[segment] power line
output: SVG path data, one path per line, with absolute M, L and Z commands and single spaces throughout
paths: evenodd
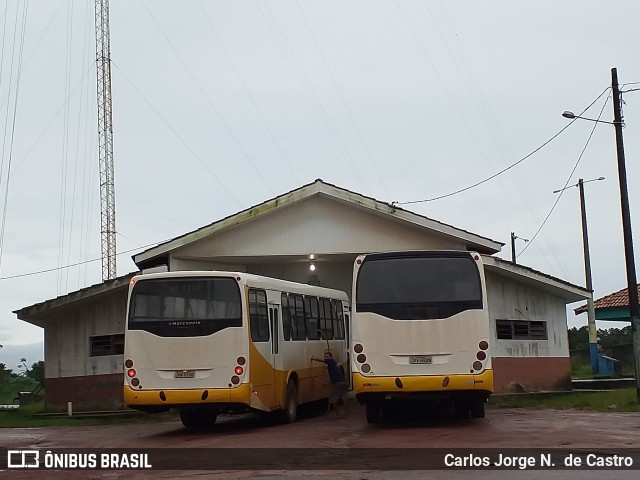
M 218 117 L 220 121 L 231 137 L 245 158 L 251 166 L 266 188 L 275 196 L 275 192 L 271 189 L 270 185 L 256 166 L 251 157 L 225 119 L 219 109 L 218 109 L 202 87 L 196 76 L 191 70 L 155 17 L 144 2 L 140 2 L 165 39 L 174 52 L 177 57 L 204 97 L 211 108 Z
M 12 276 L 0 277 L 0 281 L 30 276 L 57 271 L 74 267 L 94 262 L 101 261 L 103 257 L 99 257 L 93 259 L 82 261 L 67 265 L 52 268 L 43 270 L 13 275 Z M 118 256 L 130 253 L 139 250 L 144 249 L 164 243 L 171 239 L 167 239 L 160 242 L 156 242 L 139 247 L 120 252 L 116 254 Z
M 243 207 L 243 205 L 240 201 L 212 171 L 200 157 L 178 133 L 136 86 L 117 65 L 112 59 L 111 63 L 116 69 L 150 107 L 154 112 L 178 139 L 201 164 L 207 171 L 239 206 Z
M 576 119 L 573 120 L 541 145 L 519 160 L 496 173 L 482 180 L 471 185 L 450 193 L 427 199 L 421 200 L 402 202 L 392 202 L 393 205 L 403 205 L 421 203 L 433 201 L 449 197 L 469 190 L 485 183 L 495 178 L 513 168 L 526 160 L 532 156 L 554 140 L 575 122 Z M 608 91 L 610 87 L 608 87 L 591 103 L 576 116 L 581 116 L 590 108 Z
M 300 182 L 285 153 L 280 143 L 275 136 L 265 117 L 247 86 L 234 61 L 225 46 L 213 23 L 202 5 L 200 1 L 198 1 L 198 5 L 202 12 L 211 30 L 221 47 L 223 52 L 239 80 L 246 94 L 253 106 L 274 143 L 296 183 L 300 183 Z
M 542 223 L 536 232 L 527 244 L 521 251 L 516 258 L 526 251 L 538 235 L 550 217 L 561 198 L 567 186 L 571 181 L 571 179 L 581 160 L 589 144 L 595 130 L 598 125 L 595 121 L 593 127 L 583 148 L 563 188 L 560 192 L 556 200 Z M 599 120 L 608 102 L 609 97 L 607 97 L 597 118 Z

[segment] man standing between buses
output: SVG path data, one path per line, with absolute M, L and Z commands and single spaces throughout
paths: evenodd
M 329 396 L 329 410 L 333 403 L 336 414 L 336 418 L 346 418 L 347 412 L 347 401 L 348 387 L 343 370 L 341 368 L 333 358 L 331 351 L 326 351 L 324 355 L 324 359 L 320 359 L 312 356 L 310 360 L 325 364 L 327 365 L 329 377 L 331 385 L 331 390 Z M 340 416 L 338 407 L 341 403 L 343 407 L 343 414 Z

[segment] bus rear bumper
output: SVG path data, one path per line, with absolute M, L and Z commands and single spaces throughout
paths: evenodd
M 493 391 L 493 370 L 486 370 L 479 374 L 428 375 L 420 376 L 365 376 L 357 372 L 353 372 L 353 383 L 355 396 L 359 403 L 367 403 L 371 401 L 410 399 L 453 399 L 466 396 L 480 397 L 486 400 Z
M 125 384 L 123 390 L 124 402 L 126 406 L 143 410 L 157 410 L 183 406 L 191 406 L 226 407 L 236 405 L 249 407 L 250 401 L 250 384 L 242 384 L 234 388 L 194 389 L 136 390 Z

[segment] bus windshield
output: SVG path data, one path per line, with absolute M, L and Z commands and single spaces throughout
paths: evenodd
M 396 320 L 433 319 L 446 318 L 466 310 L 483 308 L 482 289 L 479 271 L 471 256 L 466 254 L 458 256 L 425 256 L 378 258 L 367 259 L 360 268 L 356 288 L 356 309 L 360 312 L 373 312 Z
M 242 315 L 240 291 L 237 282 L 232 278 L 190 278 L 150 279 L 137 282 L 132 290 L 129 312 L 128 327 L 134 330 L 146 330 L 161 336 L 194 336 L 211 334 L 228 327 L 242 327 Z

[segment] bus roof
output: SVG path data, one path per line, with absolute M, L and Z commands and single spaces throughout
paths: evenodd
M 291 293 L 329 297 L 345 301 L 349 301 L 348 295 L 344 292 L 338 290 L 279 279 L 253 274 L 241 272 L 219 271 L 207 270 L 209 271 L 175 271 L 156 273 L 137 275 L 131 281 L 137 281 L 149 279 L 174 278 L 203 277 L 221 277 L 240 278 L 240 282 L 244 283 L 251 287 L 261 288 L 267 290 L 279 290 Z

